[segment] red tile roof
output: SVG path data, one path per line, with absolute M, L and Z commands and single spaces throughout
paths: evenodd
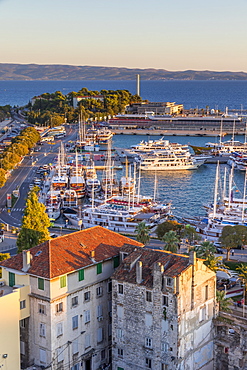
M 93 264 L 94 262 L 98 263 L 102 261 L 116 256 L 123 245 L 142 246 L 142 244 L 136 241 L 109 230 L 100 226 L 96 226 L 94 227 L 56 238 L 57 239 L 52 239 L 30 249 L 31 257 L 32 255 L 31 265 L 27 273 L 45 278 L 54 278 L 66 274 Z M 0 263 L 1 266 L 21 271 L 23 267 L 22 253 Z M 91 251 L 95 251 L 95 255 L 93 261 L 90 257 Z
M 149 288 L 153 289 L 153 267 L 155 263 L 160 262 L 164 267 L 164 271 L 163 275 L 169 277 L 173 278 L 180 275 L 184 271 L 192 264 L 189 261 L 189 257 L 184 255 L 174 254 L 168 251 L 154 250 L 146 248 L 139 248 L 128 246 L 124 247 L 120 250 L 129 253 L 129 254 L 124 260 L 113 274 L 112 278 L 123 282 L 127 282 L 131 283 L 136 284 L 136 268 L 134 263 L 137 259 L 142 262 L 142 281 L 141 285 L 144 285 Z M 132 269 L 129 268 L 132 263 L 133 265 Z

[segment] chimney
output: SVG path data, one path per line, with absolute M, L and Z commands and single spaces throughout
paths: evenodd
M 141 261 L 137 261 L 136 266 L 136 283 L 139 284 L 141 283 L 142 279 L 142 263 Z
M 95 251 L 93 249 L 90 253 L 90 256 L 92 259 L 95 258 Z
M 29 270 L 31 261 L 31 257 L 30 250 L 23 250 L 22 254 L 23 260 L 23 266 L 22 270 L 25 272 L 27 272 Z
M 192 249 L 189 253 L 189 262 L 193 265 L 197 264 L 196 263 L 196 252 L 193 250 Z

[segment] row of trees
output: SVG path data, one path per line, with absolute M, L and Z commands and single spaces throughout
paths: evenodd
M 20 134 L 11 140 L 11 144 L 1 153 L 0 158 L 0 187 L 4 186 L 6 180 L 6 176 L 7 172 L 11 170 L 20 162 L 22 157 L 28 154 L 30 149 L 40 140 L 40 135 L 34 127 L 28 127 L 22 130 Z
M 80 113 L 84 120 L 92 119 L 93 120 L 97 119 L 98 120 L 103 119 L 108 116 L 124 112 L 127 105 L 136 102 L 140 102 L 143 100 L 137 95 L 133 95 L 127 90 L 111 90 L 91 91 L 86 88 L 82 88 L 81 90 L 64 95 L 59 91 L 51 94 L 49 93 L 45 93 L 38 97 L 33 105 L 29 104 L 29 110 L 27 114 L 28 121 L 33 124 L 38 124 L 44 126 L 56 126 L 62 124 L 66 120 L 68 123 L 77 121 Z M 73 108 L 73 97 L 83 96 L 87 97 L 80 101 L 77 108 Z M 102 99 L 94 98 L 100 95 Z
M 4 106 L 0 106 L 0 121 L 2 121 L 11 116 L 11 112 L 10 111 L 11 107 L 10 105 L 6 105 Z

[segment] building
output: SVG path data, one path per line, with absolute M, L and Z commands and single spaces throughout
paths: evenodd
M 22 369 L 31 365 L 42 366 L 47 369 L 66 370 L 64 369 L 77 370 L 82 369 L 87 370 L 105 368 L 111 361 L 111 302 L 112 298 L 111 277 L 119 263 L 119 249 L 124 246 L 141 247 L 142 244 L 104 228 L 98 226 L 54 239 L 32 248 L 7 260 L 1 262 L 3 281 L 3 292 L 0 298 L 1 328 L 0 335 L 0 364 L 8 364 L 8 369 L 19 369 L 18 362 L 20 352 Z M 7 353 L 7 358 L 2 357 Z
M 94 99 L 99 100 L 103 102 L 104 100 L 104 96 L 102 95 L 96 95 L 92 96 L 88 95 L 90 96 L 77 96 L 73 97 L 73 108 L 76 109 L 78 105 L 78 103 L 82 100 L 90 99 Z
M 126 109 L 127 113 L 136 114 L 144 114 L 152 112 L 153 114 L 158 115 L 175 115 L 180 114 L 183 110 L 183 105 L 181 104 L 177 104 L 174 102 L 141 102 L 139 103 L 134 103 L 127 107 Z
M 189 257 L 168 252 L 130 246 L 122 246 L 120 253 L 121 264 L 112 276 L 112 288 L 113 292 L 112 301 L 112 369 L 125 370 L 139 370 L 143 369 L 164 370 L 195 370 L 199 369 L 208 370 L 214 369 L 214 337 L 213 320 L 217 315 L 216 292 L 216 274 L 203 264 L 203 260 L 195 258 L 195 252 L 191 253 Z

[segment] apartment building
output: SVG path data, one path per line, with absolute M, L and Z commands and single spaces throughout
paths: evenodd
M 213 321 L 217 313 L 217 306 L 215 298 L 216 288 L 216 280 L 215 273 L 205 266 L 203 260 L 195 258 L 195 253 L 191 252 L 190 256 L 177 255 L 166 251 L 160 251 L 130 246 L 122 246 L 120 253 L 121 264 L 113 274 L 112 279 L 112 289 L 114 293 L 112 297 L 112 370 L 139 370 L 143 369 L 164 370 L 212 370 L 214 365 L 214 334 Z
M 110 278 L 119 264 L 119 251 L 123 246 L 142 247 L 140 243 L 104 228 L 98 226 L 50 240 L 27 251 L 1 262 L 3 280 L 6 292 L 0 298 L 1 312 L 1 322 L 5 321 L 0 332 L 0 361 L 7 364 L 9 369 L 18 369 L 19 353 L 21 357 L 21 367 L 25 368 L 31 365 L 42 366 L 47 369 L 66 370 L 86 370 L 106 368 L 112 359 L 111 336 L 112 286 Z M 9 357 L 1 358 L 2 352 Z M 15 356 L 16 363 L 11 362 Z M 5 338 L 8 334 L 8 339 L 5 344 Z M 6 304 L 2 305 L 3 299 Z

